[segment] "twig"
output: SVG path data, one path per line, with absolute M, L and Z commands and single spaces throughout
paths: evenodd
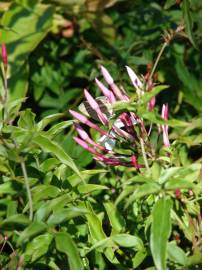
M 144 144 L 144 142 L 142 138 L 140 138 L 140 143 L 143 157 L 145 166 L 148 172 L 149 172 L 150 169 L 149 168 L 148 161 L 146 155 Z
M 33 208 L 32 197 L 30 188 L 28 179 L 27 172 L 25 164 L 25 163 L 22 159 L 21 164 L 21 166 L 25 182 L 26 190 L 27 190 L 27 194 L 29 205 L 29 218 L 32 222 L 33 216 Z

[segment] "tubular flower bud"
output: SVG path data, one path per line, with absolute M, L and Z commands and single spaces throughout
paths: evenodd
M 155 96 L 151 98 L 148 104 L 148 109 L 149 111 L 153 111 L 154 108 L 156 103 L 156 97 Z
M 116 102 L 115 96 L 114 96 L 113 92 L 108 89 L 103 85 L 105 84 L 103 84 L 97 79 L 95 79 L 95 81 L 99 88 L 106 97 L 108 98 L 109 102 L 113 104 L 115 102 Z
M 164 125 L 166 124 L 162 125 L 163 138 L 163 142 L 165 147 L 169 147 L 170 145 L 168 133 L 168 125 Z M 168 120 L 168 104 L 163 104 L 162 109 L 161 116 L 164 120 Z
M 105 67 L 101 66 L 101 72 L 106 82 L 110 85 L 112 85 L 114 82 L 113 78 L 111 76 L 108 71 Z
M 7 56 L 7 52 L 6 45 L 4 44 L 2 44 L 1 49 L 2 53 L 1 51 L 2 55 L 2 61 L 5 69 L 7 69 L 8 61 Z
M 93 109 L 95 110 L 99 118 L 103 124 L 107 124 L 108 122 L 108 120 L 105 114 L 101 111 L 99 106 L 95 99 L 94 99 L 86 89 L 84 89 L 84 94 L 86 98 L 89 103 L 89 104 L 92 108 Z

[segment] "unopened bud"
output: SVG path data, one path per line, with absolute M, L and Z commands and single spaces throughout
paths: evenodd
M 175 190 L 175 195 L 177 199 L 180 199 L 181 195 L 181 192 L 179 188 Z
M 2 57 L 2 61 L 5 69 L 7 69 L 8 61 L 7 56 L 7 52 L 6 45 L 4 44 L 2 44 L 1 49 Z

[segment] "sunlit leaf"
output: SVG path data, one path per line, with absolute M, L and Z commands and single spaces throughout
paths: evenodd
M 153 259 L 157 270 L 166 270 L 166 259 L 167 247 L 167 243 L 171 230 L 171 223 L 170 214 L 171 204 L 171 200 L 168 198 L 162 197 L 164 198 L 159 199 L 154 206 L 152 213 L 152 224 L 151 228 L 150 245 L 151 250 Z

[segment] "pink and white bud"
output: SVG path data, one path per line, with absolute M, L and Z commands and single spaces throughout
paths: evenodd
M 117 85 L 114 83 L 110 85 L 110 86 L 113 91 L 113 92 L 118 99 L 121 100 L 127 101 L 130 99 L 128 97 L 124 95 Z
M 163 138 L 163 142 L 165 147 L 169 147 L 170 145 L 168 133 L 168 125 L 162 125 Z M 168 120 L 168 104 L 164 105 L 166 104 L 163 104 L 162 109 L 161 116 L 164 120 Z
M 101 66 L 101 71 L 104 78 L 106 82 L 110 85 L 114 83 L 114 81 L 107 69 L 105 67 Z
M 8 62 L 7 55 L 7 51 L 5 43 L 4 45 L 3 43 L 1 47 L 2 51 L 2 61 L 5 67 L 7 67 Z
M 136 88 L 138 96 L 142 96 L 144 93 L 141 89 L 143 86 L 142 82 L 139 79 L 135 73 L 130 67 L 126 66 L 127 71 L 133 85 Z
M 148 103 L 148 109 L 149 111 L 153 111 L 154 108 L 156 103 L 156 97 L 154 97 L 156 96 L 152 97 Z
M 115 102 L 116 102 L 115 96 L 114 95 L 112 91 L 111 91 L 102 83 L 96 78 L 95 81 L 99 88 L 102 92 L 104 95 L 105 96 L 108 98 L 109 102 L 113 104 Z
M 132 83 L 135 88 L 142 88 L 143 84 L 142 86 L 142 83 L 137 76 L 133 70 L 128 66 L 126 66 L 127 71 Z
M 75 143 L 77 143 L 83 148 L 89 152 L 95 155 L 99 155 L 97 156 L 102 155 L 93 148 L 89 146 L 86 142 L 81 139 L 77 137 L 72 138 L 77 142 Z
M 106 149 L 92 140 L 87 133 L 78 123 L 74 123 L 75 128 L 79 135 L 83 140 L 99 149 L 105 151 L 107 151 L 107 149 Z
M 168 104 L 166 103 L 167 104 L 163 104 L 162 109 L 161 116 L 164 120 L 168 120 Z
M 137 169 L 143 168 L 145 166 L 138 164 L 138 163 L 137 159 L 135 155 L 132 155 L 131 158 L 131 162 L 133 166 Z
M 99 105 L 96 101 L 85 88 L 84 90 L 84 94 L 89 104 L 92 108 L 94 110 L 95 110 L 98 116 L 98 117 L 103 124 L 108 124 L 108 120 L 106 116 L 100 109 Z
M 98 131 L 100 134 L 110 136 L 107 132 L 98 127 L 97 125 L 93 123 L 89 120 L 83 115 L 79 113 L 72 110 L 69 110 L 70 114 L 76 119 L 80 121 L 81 123 L 85 124 L 90 127 Z

